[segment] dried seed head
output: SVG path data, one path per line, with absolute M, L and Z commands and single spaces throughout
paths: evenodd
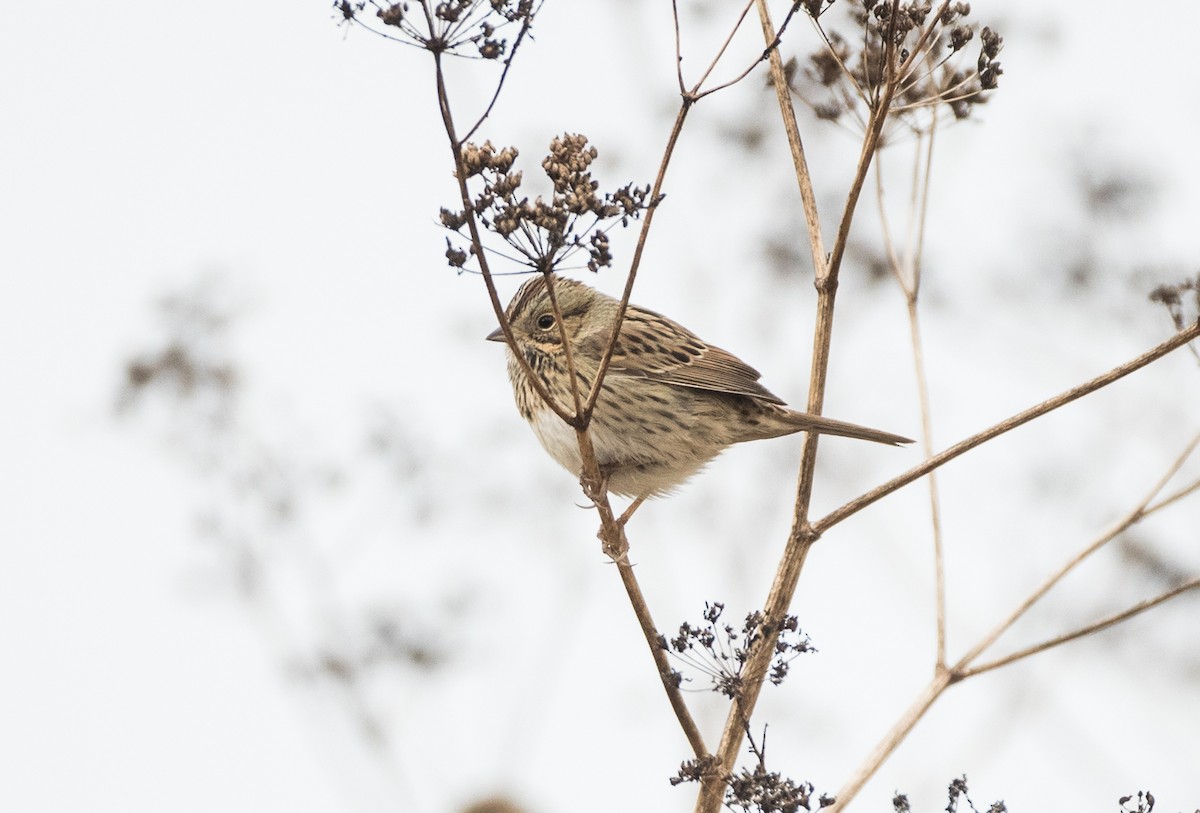
M 649 208 L 649 187 L 638 187 L 628 184 L 612 193 L 599 194 L 599 183 L 591 177 L 590 168 L 599 153 L 581 134 L 565 134 L 554 139 L 542 166 L 554 190 L 549 200 L 538 197 L 517 199 L 516 194 L 523 180 L 522 172 L 510 170 L 519 152 L 513 147 L 498 149 L 489 142 L 462 145 L 461 171 L 467 179 L 480 176 L 484 179 L 483 188 L 476 196 L 469 211 L 461 216 L 477 215 L 486 228 L 500 237 L 521 256 L 529 267 L 541 270 L 554 270 L 566 258 L 578 251 L 587 252 L 587 267 L 594 271 L 610 266 L 613 259 L 604 221 L 619 220 L 623 226 Z M 443 225 L 453 229 L 462 223 L 453 211 L 442 214 Z

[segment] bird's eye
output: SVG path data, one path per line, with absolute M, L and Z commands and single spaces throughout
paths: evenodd
M 547 313 L 542 315 L 538 318 L 536 323 L 538 328 L 542 330 L 549 330 L 554 324 L 555 320 L 552 314 Z

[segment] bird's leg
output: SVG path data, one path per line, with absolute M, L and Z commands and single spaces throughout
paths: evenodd
M 633 501 L 620 516 L 616 521 L 619 526 L 624 527 L 627 522 L 645 500 L 646 496 L 640 496 Z

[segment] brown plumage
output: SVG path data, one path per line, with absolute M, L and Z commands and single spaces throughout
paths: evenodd
M 759 383 L 760 373 L 735 356 L 703 341 L 679 324 L 660 314 L 629 304 L 589 430 L 598 460 L 612 493 L 641 499 L 664 494 L 679 486 L 730 444 L 810 431 L 896 445 L 912 442 L 901 436 L 788 409 L 781 400 Z M 565 355 L 543 276 L 526 281 L 511 301 L 506 312 L 519 350 L 556 401 L 568 408 L 573 404 Z M 597 372 L 619 305 L 619 301 L 571 279 L 555 278 L 554 288 L 571 348 L 581 395 L 585 397 Z M 542 402 L 509 348 L 508 370 L 519 409 L 551 456 L 578 477 L 581 467 L 575 432 Z M 486 338 L 505 341 L 499 328 Z

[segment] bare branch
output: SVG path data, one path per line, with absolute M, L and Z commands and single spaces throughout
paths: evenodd
M 678 680 L 678 676 L 670 666 L 663 640 L 654 624 L 632 567 L 626 560 L 616 563 L 628 596 L 633 607 L 644 636 L 652 652 L 659 675 L 672 707 L 697 759 L 707 759 L 708 752 L 702 736 L 683 699 Z
M 522 43 L 530 29 L 534 18 L 540 10 L 542 2 L 539 2 L 537 7 L 530 16 L 523 19 L 521 28 L 514 40 L 490 101 L 481 116 L 462 138 L 463 142 L 469 141 L 483 124 L 490 115 L 499 98 L 513 62 Z
M 906 472 L 840 507 L 813 524 L 813 532 L 818 535 L 885 496 L 912 482 L 972 449 L 1005 433 L 1112 383 L 1200 337 L 1200 321 L 1178 333 L 1144 354 L 1100 376 L 1026 410 L 963 440 Z
M 524 356 L 519 350 L 494 283 L 493 275 L 484 250 L 482 239 L 467 185 L 467 174 L 462 153 L 463 142 L 458 139 L 449 100 L 440 52 L 433 52 L 437 96 L 440 113 L 454 159 L 455 173 L 472 243 L 493 310 L 512 355 L 539 396 L 561 419 L 572 425 L 575 417 L 552 397 L 537 375 L 533 372 Z
M 1043 596 L 1068 572 L 1094 551 L 1149 514 L 1173 503 L 1184 494 L 1200 489 L 1200 481 L 1184 488 L 1154 505 L 1150 504 L 1200 444 L 1200 434 L 1196 435 L 1171 464 L 1164 475 L 1143 499 L 1121 519 L 1086 547 L 1028 597 L 1007 619 L 986 635 L 952 668 L 936 667 L 934 678 L 855 772 L 837 796 L 838 802 L 831 810 L 839 811 L 852 800 L 912 729 L 941 693 L 956 682 L 1118 623 L 1198 585 L 1198 579 L 1102 621 L 994 662 L 970 669 L 970 663 L 997 639 L 1034 603 Z
M 936 671 L 930 682 L 917 697 L 837 794 L 835 804 L 828 808 L 828 813 L 840 813 L 855 797 L 865 784 L 903 741 L 942 693 L 955 681 L 949 670 L 941 669 Z
M 1145 517 L 1175 502 L 1182 493 L 1164 500 L 1152 508 L 1151 503 L 1200 444 L 1200 434 L 1197 434 L 1182 451 L 1155 485 L 1133 508 L 1064 564 L 1035 590 L 1008 616 L 966 653 L 954 668 L 960 671 L 966 668 L 1057 584 L 1064 577 L 1088 557 Z
M 1015 662 L 1066 643 L 1106 629 L 1129 619 L 1184 593 L 1200 587 L 1200 577 L 1188 581 L 1155 597 L 1142 601 L 1123 611 L 1116 613 L 1096 622 L 1032 646 L 1027 647 L 1005 656 L 959 672 L 961 678 L 972 677 Z
M 649 207 L 643 220 L 624 288 L 609 340 L 600 361 L 592 387 L 582 413 L 584 423 L 590 421 L 604 378 L 607 373 L 628 305 L 652 222 L 660 200 L 667 170 L 692 102 L 685 96 L 675 120 L 651 191 Z

